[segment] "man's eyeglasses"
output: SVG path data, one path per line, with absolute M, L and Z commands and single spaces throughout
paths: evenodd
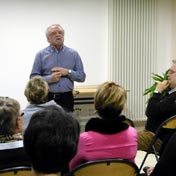
M 173 74 L 176 73 L 176 71 L 169 69 L 167 73 L 169 74 Z

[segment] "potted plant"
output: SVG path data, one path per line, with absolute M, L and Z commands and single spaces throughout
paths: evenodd
M 152 73 L 152 78 L 154 82 L 152 86 L 148 88 L 145 89 L 143 95 L 148 95 L 149 93 L 150 97 L 152 97 L 154 92 L 156 88 L 157 83 L 160 82 L 161 82 L 168 79 L 167 74 L 168 70 L 163 73 L 161 74 L 163 75 L 157 75 L 159 74 Z M 169 88 L 168 88 L 162 92 L 162 95 L 165 95 L 169 90 Z

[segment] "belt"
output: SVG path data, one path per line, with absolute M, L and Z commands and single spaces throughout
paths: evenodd
M 70 94 L 72 94 L 72 91 L 68 91 L 70 92 L 60 92 L 56 93 L 50 92 L 49 93 L 54 99 L 59 96 Z

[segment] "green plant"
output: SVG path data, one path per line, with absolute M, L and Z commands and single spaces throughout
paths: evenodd
M 160 82 L 161 82 L 168 79 L 167 75 L 168 71 L 169 70 L 165 71 L 166 72 L 161 74 L 163 75 L 157 75 L 159 74 L 152 73 L 152 78 L 154 81 L 153 85 L 150 87 L 145 89 L 143 95 L 145 95 L 149 94 L 150 96 L 151 97 L 152 97 L 154 92 L 156 88 L 157 83 Z M 162 92 L 162 95 L 165 95 L 169 90 L 169 88 L 166 89 L 166 90 Z

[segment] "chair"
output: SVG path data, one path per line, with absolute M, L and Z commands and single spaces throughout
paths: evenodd
M 148 148 L 148 150 L 147 150 L 143 160 L 140 166 L 139 170 L 140 172 L 147 158 L 150 153 L 154 153 L 157 163 L 159 159 L 158 152 L 155 147 L 155 144 L 158 138 L 158 136 L 162 129 L 174 129 L 172 130 L 176 129 L 176 115 L 173 116 L 163 122 L 158 128 Z
M 18 167 L 14 167 L 2 169 L 0 171 L 0 176 L 31 176 L 31 169 L 32 171 L 31 167 L 25 166 L 16 166 Z
M 139 176 L 139 170 L 136 164 L 128 160 L 124 159 L 104 159 L 102 160 L 96 160 L 87 162 L 78 166 L 69 172 L 71 173 L 67 174 L 70 176 Z
M 125 123 L 132 127 L 135 127 L 134 122 L 130 119 L 127 118 L 122 122 Z

